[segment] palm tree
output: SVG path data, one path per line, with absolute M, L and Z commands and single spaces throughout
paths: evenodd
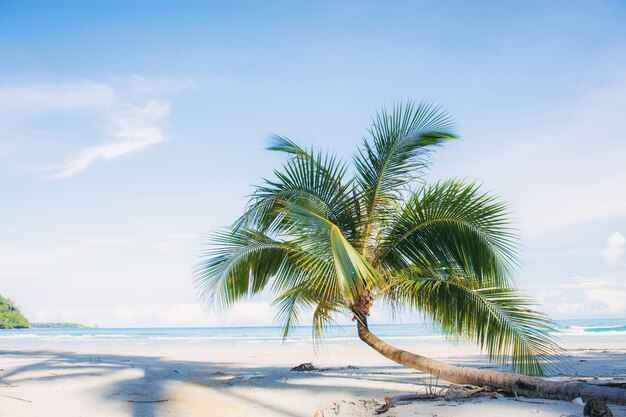
M 367 315 L 375 302 L 385 303 L 394 312 L 404 309 L 417 310 L 438 325 L 444 334 L 473 340 L 494 360 L 501 364 L 510 361 L 514 369 L 525 374 L 540 375 L 557 364 L 560 350 L 551 335 L 552 324 L 545 315 L 532 309 L 532 302 L 513 287 L 512 276 L 517 260 L 517 239 L 508 221 L 507 206 L 474 184 L 452 179 L 427 185 L 423 179 L 433 148 L 454 138 L 452 119 L 437 107 L 427 104 L 406 103 L 377 114 L 351 166 L 330 153 L 304 149 L 285 137 L 274 136 L 268 149 L 285 153 L 288 159 L 274 177 L 256 188 L 242 216 L 230 227 L 212 235 L 210 246 L 197 266 L 196 285 L 202 299 L 220 307 L 229 307 L 244 298 L 267 290 L 276 295 L 277 316 L 286 338 L 303 313 L 312 312 L 314 337 L 320 339 L 339 313 L 348 315 L 356 322 L 359 338 L 388 359 L 455 383 L 489 386 L 520 395 L 567 399 L 596 395 L 612 401 L 626 402 L 623 389 L 600 389 L 583 383 L 562 383 L 516 374 L 457 367 L 395 348 L 374 335 L 368 327 Z

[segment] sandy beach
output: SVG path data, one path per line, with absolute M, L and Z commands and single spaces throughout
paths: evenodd
M 437 390 L 446 389 L 447 383 L 392 363 L 356 340 L 344 343 L 333 343 L 316 351 L 308 344 L 263 344 L 204 346 L 196 347 L 169 342 L 142 346 L 126 346 L 122 344 L 69 346 L 32 349 L 11 347 L 0 351 L 0 416 L 41 417 L 138 417 L 161 416 L 191 417 L 200 416 L 265 416 L 312 417 L 319 409 L 327 416 L 371 416 L 386 396 L 424 392 L 435 384 Z M 536 415 L 560 417 L 567 416 L 582 416 L 583 407 L 579 403 L 549 400 L 478 397 L 464 400 L 439 399 L 398 405 L 387 412 L 387 416 L 523 416 Z M 620 341 L 599 344 L 590 337 L 566 343 L 570 356 L 567 373 L 553 377 L 561 379 L 575 378 L 598 382 L 626 382 L 626 346 Z M 456 364 L 483 367 L 493 366 L 479 356 L 477 350 L 465 345 L 451 345 L 433 338 L 413 345 L 413 350 Z M 290 371 L 292 367 L 306 362 L 328 369 L 322 371 L 302 372 Z M 626 415 L 626 406 L 612 406 L 615 417 Z
M 0 417 L 584 417 L 626 417 L 626 0 L 481 1 L 89 0 L 0 0 Z

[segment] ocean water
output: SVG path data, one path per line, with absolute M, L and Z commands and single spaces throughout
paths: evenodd
M 310 344 L 312 340 L 312 328 L 307 326 L 296 327 L 290 336 L 284 341 L 280 327 L 218 327 L 196 328 L 105 328 L 0 330 L 0 349 L 20 348 L 63 347 L 82 345 L 108 345 L 141 346 L 167 344 L 198 346 L 206 345 L 259 344 Z M 604 341 L 623 342 L 626 348 L 626 319 L 561 320 L 557 322 L 559 330 L 557 337 L 564 341 L 579 341 L 584 343 Z M 437 327 L 428 323 L 414 324 L 375 324 L 370 326 L 371 330 L 380 337 L 391 342 L 402 343 L 435 341 L 442 339 Z M 356 342 L 358 339 L 355 326 L 351 324 L 330 329 L 323 342 L 327 345 L 338 343 Z

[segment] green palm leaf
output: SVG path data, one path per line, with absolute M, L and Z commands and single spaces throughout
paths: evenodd
M 304 314 L 312 315 L 313 337 L 318 340 L 339 314 L 347 314 L 357 320 L 360 331 L 367 327 L 367 314 L 377 298 L 384 299 L 395 312 L 405 307 L 427 314 L 446 334 L 470 339 L 484 349 L 492 359 L 503 362 L 509 357 L 515 368 L 527 373 L 541 373 L 559 350 L 551 336 L 552 325 L 544 315 L 532 309 L 530 301 L 513 288 L 512 276 L 517 262 L 517 237 L 511 228 L 506 206 L 474 184 L 451 180 L 428 185 L 420 180 L 434 146 L 453 138 L 451 119 L 436 106 L 408 103 L 377 114 L 370 130 L 370 135 L 354 158 L 352 167 L 332 154 L 305 149 L 285 137 L 273 136 L 268 149 L 287 154 L 287 161 L 255 190 L 243 214 L 231 228 L 214 234 L 196 269 L 196 287 L 202 298 L 220 307 L 229 307 L 239 300 L 266 291 L 275 294 L 276 317 L 286 337 Z
M 277 321 L 283 329 L 283 338 L 286 338 L 294 327 L 300 323 L 300 317 L 305 313 L 312 313 L 313 318 L 312 325 L 312 335 L 315 341 L 321 341 L 325 332 L 328 327 L 337 325 L 332 315 L 340 312 L 342 308 L 348 307 L 345 301 L 339 292 L 333 290 L 330 294 L 322 288 L 310 285 L 310 282 L 305 282 L 289 290 L 277 297 L 273 304 L 277 311 Z
M 416 105 L 409 101 L 408 105 L 395 105 L 391 112 L 384 110 L 376 116 L 369 131 L 372 143 L 364 139 L 363 148 L 353 157 L 357 174 L 357 180 L 367 219 L 365 240 L 376 223 L 384 219 L 387 211 L 396 204 L 403 191 L 420 176 L 421 171 L 428 165 L 428 158 L 431 147 L 456 136 L 450 132 L 452 122 L 448 115 L 439 108 L 425 103 Z
M 312 210 L 336 224 L 340 225 L 349 238 L 353 239 L 356 235 L 358 217 L 352 197 L 352 181 L 343 182 L 347 169 L 347 165 L 334 156 L 320 152 L 305 151 L 286 138 L 276 137 L 269 149 L 287 152 L 291 157 L 283 166 L 281 170 L 274 171 L 276 180 L 266 180 L 262 186 L 257 187 L 245 212 L 238 222 L 238 225 L 248 225 L 270 233 L 280 233 L 286 225 L 282 222 L 284 202 L 292 202 Z
M 382 281 L 378 273 L 366 259 L 359 254 L 343 235 L 339 227 L 319 214 L 306 208 L 293 203 L 284 203 L 287 209 L 285 213 L 291 222 L 290 234 L 298 234 L 298 245 L 305 247 L 309 253 L 315 253 L 326 254 L 334 264 L 336 275 L 339 285 L 350 302 L 367 288 L 381 285 Z
M 202 258 L 196 268 L 195 286 L 202 299 L 223 307 L 229 307 L 237 301 L 248 296 L 258 293 L 265 289 L 272 277 L 276 278 L 275 283 L 279 284 L 288 281 L 290 286 L 296 280 L 301 279 L 301 273 L 295 265 L 292 257 L 298 252 L 298 248 L 292 244 L 275 240 L 258 231 L 247 228 L 237 228 L 233 230 L 228 229 L 216 232 L 211 238 L 212 246 L 202 253 Z
M 513 368 L 522 373 L 540 375 L 546 371 L 558 369 L 558 362 L 554 361 L 562 352 L 551 335 L 555 330 L 553 323 L 543 314 L 532 309 L 533 302 L 515 290 L 492 283 L 452 275 L 445 277 L 414 277 L 410 272 L 396 277 L 393 289 L 387 296 L 389 301 L 394 305 L 409 306 L 428 315 L 447 335 L 460 336 L 478 343 L 480 347 L 486 351 L 491 359 L 503 364 L 510 358 Z
M 429 269 L 459 269 L 466 275 L 504 284 L 508 283 L 514 267 L 517 263 L 515 245 L 517 238 L 511 228 L 505 205 L 488 194 L 482 192 L 476 184 L 465 184 L 459 181 L 446 181 L 421 188 L 410 196 L 405 206 L 391 217 L 389 227 L 382 232 L 380 237 L 378 262 L 390 270 L 403 269 L 411 265 Z

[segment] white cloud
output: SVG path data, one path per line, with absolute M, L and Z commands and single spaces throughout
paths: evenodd
M 119 234 L 70 235 L 51 242 L 40 242 L 29 244 L 22 242 L 0 242 L 0 293 L 14 298 L 25 315 L 33 321 L 72 321 L 93 325 L 120 327 L 133 326 L 218 326 L 222 323 L 237 324 L 245 323 L 272 324 L 273 312 L 268 313 L 268 303 L 252 301 L 241 304 L 223 315 L 214 312 L 206 313 L 198 300 L 192 285 L 193 243 L 198 236 L 183 230 L 171 230 L 165 234 L 150 229 L 144 233 L 133 231 L 132 237 Z M 167 256 L 154 242 L 168 242 Z
M 622 279 L 605 277 L 587 277 L 577 276 L 563 283 L 546 288 L 534 288 L 540 292 L 534 291 L 538 300 L 544 305 L 543 309 L 551 315 L 562 318 L 583 317 L 587 318 L 600 317 L 623 317 L 626 313 L 626 285 Z
M 169 113 L 169 102 L 150 100 L 144 107 L 133 108 L 126 115 L 112 117 L 112 136 L 122 140 L 120 141 L 83 149 L 64 165 L 57 169 L 55 173 L 47 177 L 51 179 L 58 179 L 70 177 L 83 171 L 98 160 L 105 160 L 118 158 L 147 148 L 163 141 L 164 135 L 162 128 L 157 124 Z
M 109 305 L 89 306 L 70 308 L 57 308 L 37 310 L 31 313 L 28 317 L 32 322 L 76 322 L 88 325 L 97 325 L 105 327 L 192 327 L 242 325 L 270 325 L 274 323 L 274 313 L 267 302 L 248 300 L 237 304 L 236 308 L 223 312 L 210 312 L 199 303 L 193 302 L 171 303 L 140 303 L 117 305 Z
M 115 90 L 108 84 L 89 81 L 77 81 L 75 82 L 64 82 L 52 84 L 34 84 L 0 87 L 0 108 L 6 119 L 14 119 L 16 115 L 26 117 L 31 117 L 38 114 L 51 111 L 64 111 L 88 108 L 107 109 L 114 105 L 116 98 Z
M 626 242 L 626 238 L 619 232 L 614 232 L 616 233 L 611 234 L 607 240 L 607 248 L 602 251 L 601 255 L 605 262 L 610 266 L 617 266 L 623 254 L 624 250 L 623 248 Z
M 595 288 L 602 287 L 610 283 L 610 281 L 606 279 L 598 277 L 592 277 L 590 278 L 579 276 L 573 278 L 568 282 L 556 285 L 558 288 L 571 289 L 576 289 Z
M 165 94 L 171 94 L 186 90 L 192 90 L 198 88 L 199 85 L 197 81 L 190 77 L 184 78 L 158 77 L 147 77 L 135 75 L 130 79 L 130 85 L 132 90 L 138 93 Z
M 596 309 L 596 311 L 611 315 L 623 315 L 626 311 L 626 291 L 613 288 L 597 288 L 589 291 L 586 295 L 588 300 L 592 302 Z
M 199 303 L 145 304 L 117 306 L 111 308 L 113 314 L 109 315 L 107 326 L 221 326 L 235 325 L 239 323 L 246 323 L 246 325 L 267 325 L 273 323 L 274 314 L 267 302 L 248 300 L 240 303 L 233 309 L 223 312 L 209 312 Z
M 85 244 L 92 245 L 115 246 L 125 246 L 130 244 L 130 239 L 126 238 L 118 237 L 88 237 L 86 238 L 80 239 L 80 242 Z
M 119 306 L 115 307 L 112 319 L 105 325 L 110 326 L 196 326 L 208 325 L 209 319 L 207 314 L 198 303 L 179 303 L 177 304 L 153 304 L 133 306 Z
M 165 253 L 172 252 L 178 250 L 182 247 L 185 247 L 189 249 L 190 253 L 193 251 L 193 246 L 199 242 L 201 238 L 201 235 L 194 233 L 179 233 L 181 234 L 176 234 L 165 236 L 161 239 L 155 242 L 153 246 L 158 250 Z
M 570 317 L 582 314 L 583 316 L 585 313 L 585 306 L 577 302 L 561 302 L 557 304 L 557 311 L 560 316 Z
M 0 150 L 4 158 L 9 158 L 30 141 L 33 148 L 39 151 L 47 161 L 21 161 L 22 165 L 47 166 L 45 177 L 49 179 L 63 179 L 79 174 L 99 161 L 116 159 L 145 150 L 165 140 L 164 126 L 172 104 L 162 96 L 198 86 L 192 79 L 152 79 L 136 76 L 124 81 L 117 80 L 109 83 L 88 81 L 80 81 L 43 84 L 29 84 L 0 87 L 0 127 L 5 133 L 0 144 Z M 63 122 L 50 122 L 42 128 L 38 123 L 39 116 L 58 115 L 60 111 L 63 116 Z M 65 162 L 61 164 L 50 159 L 60 152 Z M 43 143 L 51 149 L 56 152 L 40 152 Z M 37 152 L 23 151 L 23 156 L 28 157 Z
M 58 309 L 47 311 L 38 311 L 28 319 L 32 322 L 63 322 L 68 323 L 77 322 L 83 324 L 93 324 L 91 323 L 85 323 L 81 321 L 80 317 L 74 309 L 62 308 L 64 309 Z
M 168 102 L 153 100 L 151 100 L 146 103 L 146 106 L 133 108 L 134 111 L 148 120 L 158 120 L 168 115 L 170 107 Z

